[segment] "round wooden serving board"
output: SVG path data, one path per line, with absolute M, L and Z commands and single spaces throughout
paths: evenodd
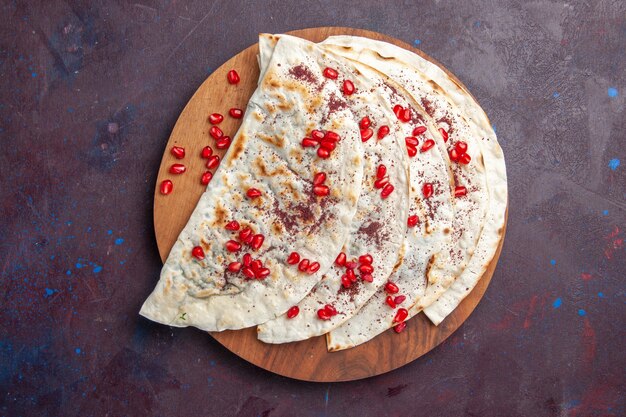
M 256 328 L 210 333 L 213 337 L 228 349 L 247 361 L 272 372 L 300 380 L 326 382 L 355 380 L 381 374 L 402 366 L 425 354 L 445 340 L 465 321 L 481 299 L 492 277 L 502 245 L 501 241 L 494 259 L 474 290 L 442 324 L 435 326 L 421 313 L 409 321 L 404 333 L 397 334 L 390 329 L 367 343 L 351 349 L 331 353 L 327 352 L 325 337 L 321 336 L 300 342 L 278 345 L 261 343 L 256 337 Z M 224 115 L 224 120 L 219 126 L 227 136 L 234 136 L 241 122 L 228 116 L 228 110 L 233 107 L 245 109 L 249 98 L 255 89 L 259 75 L 257 59 L 258 45 L 254 44 L 230 59 L 207 78 L 194 94 L 182 112 L 173 130 L 165 150 L 159 171 L 155 192 L 154 207 L 154 223 L 157 242 L 161 258 L 165 259 L 191 214 L 205 188 L 200 182 L 201 174 L 206 171 L 205 162 L 200 156 L 201 149 L 208 144 L 214 148 L 214 140 L 209 136 L 207 116 L 214 112 Z M 357 29 L 333 27 L 322 27 L 294 31 L 290 34 L 316 42 L 321 41 L 332 35 L 355 35 L 388 42 L 412 51 L 444 68 L 422 52 L 401 41 L 379 33 Z M 173 181 L 174 189 L 170 195 L 164 196 L 159 193 L 160 183 L 167 178 Z M 176 160 L 169 152 L 174 144 L 186 148 L 186 156 L 182 161 Z M 184 163 L 188 171 L 182 175 L 172 175 L 168 172 L 170 165 L 179 162 Z M 242 81 L 236 85 L 228 84 L 226 74 L 231 69 L 237 69 Z M 217 151 L 220 156 L 225 152 Z M 451 75 L 461 85 L 460 81 Z

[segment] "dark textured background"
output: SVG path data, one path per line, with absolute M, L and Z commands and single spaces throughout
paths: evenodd
M 625 325 L 626 131 L 626 4 L 622 1 L 532 1 L 387 2 L 372 0 L 348 2 L 139 1 L 135 2 L 3 1 L 0 28 L 0 266 L 0 415 L 5 416 L 406 416 L 624 416 Z M 472 316 L 447 342 L 417 361 L 388 374 L 353 383 L 329 384 L 302 383 L 270 374 L 239 359 L 200 331 L 167 328 L 140 318 L 136 312 L 156 281 L 161 266 L 153 233 L 152 205 L 156 174 L 167 138 L 182 108 L 200 83 L 225 60 L 256 41 L 258 31 L 277 32 L 323 25 L 353 26 L 379 31 L 416 45 L 443 63 L 473 91 L 492 119 L 507 159 L 510 196 L 509 227 L 500 262 L 486 295 Z

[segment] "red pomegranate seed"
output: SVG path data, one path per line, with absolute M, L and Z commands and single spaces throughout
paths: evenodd
M 240 81 L 240 77 L 236 70 L 230 70 L 227 74 L 227 79 L 230 84 L 238 84 Z
M 419 220 L 417 215 L 412 215 L 408 217 L 407 222 L 407 226 L 409 227 L 413 227 L 417 225 L 419 221 Z
M 373 276 L 370 274 L 362 274 L 361 277 L 362 280 L 368 282 L 373 282 Z
M 431 183 L 425 183 L 423 186 L 423 190 L 422 188 L 424 198 L 428 198 L 432 196 L 434 191 L 433 186 Z
M 225 225 L 225 229 L 228 230 L 232 231 L 236 231 L 240 229 L 240 224 L 235 220 L 229 222 Z
M 161 194 L 166 195 L 170 194 L 172 192 L 173 188 L 173 184 L 171 180 L 165 180 L 161 182 L 160 186 L 160 190 Z
M 317 315 L 319 319 L 324 320 L 330 320 L 331 316 L 325 309 L 320 309 L 317 311 Z
M 229 147 L 231 142 L 231 138 L 228 136 L 223 136 L 223 137 L 217 140 L 216 141 L 216 148 L 221 149 L 225 149 Z
M 381 192 L 381 197 L 384 199 L 386 199 L 394 190 L 395 189 L 393 185 L 389 184 L 388 184 L 384 186 Z
M 169 171 L 172 174 L 181 174 L 185 172 L 186 170 L 186 169 L 185 165 L 181 164 L 172 164 Z
M 378 166 L 376 173 L 376 177 L 377 179 L 381 179 L 385 177 L 387 170 L 386 166 L 383 164 L 382 164 Z
M 395 115 L 398 119 L 400 118 L 402 113 L 404 110 L 403 106 L 402 106 L 398 104 L 393 107 L 393 111 Z
M 419 143 L 417 138 L 412 136 L 410 136 L 405 138 L 405 142 L 407 146 L 411 145 L 412 146 L 418 146 Z
M 208 159 L 212 155 L 213 151 L 211 147 L 210 146 L 206 146 L 202 149 L 201 153 L 201 157 L 204 159 Z
M 348 269 L 354 269 L 358 266 L 358 262 L 357 264 L 356 260 L 350 260 L 352 261 L 348 261 L 345 263 L 345 267 Z
M 302 272 L 305 272 L 308 268 L 310 263 L 308 259 L 302 259 L 299 264 L 298 266 L 298 270 Z
M 297 306 L 292 306 L 287 312 L 287 316 L 290 320 L 291 319 L 295 317 L 299 314 L 299 307 Z
M 320 269 L 320 265 L 318 262 L 314 262 L 310 264 L 307 270 L 307 272 L 311 274 L 316 272 Z
M 212 169 L 216 168 L 219 165 L 220 159 L 218 155 L 213 155 L 209 157 L 207 161 L 206 166 L 208 169 Z
M 341 280 L 343 287 L 348 288 L 350 288 L 352 284 L 352 283 L 348 276 L 344 274 L 343 276 L 342 274 Z
M 359 123 L 359 126 L 361 130 L 363 130 L 369 128 L 371 124 L 371 121 L 368 116 L 364 116 Z
M 329 195 L 330 191 L 329 187 L 325 185 L 315 185 L 313 188 L 313 190 L 314 194 L 321 197 Z
M 390 128 L 386 125 L 382 125 L 378 130 L 377 136 L 379 140 L 383 139 L 390 131 Z
M 459 158 L 460 155 L 456 149 L 453 149 L 449 151 L 449 156 L 451 161 L 456 162 L 458 162 Z
M 417 126 L 413 131 L 413 136 L 418 136 L 426 132 L 427 130 L 428 129 L 424 126 Z
M 372 137 L 374 132 L 373 131 L 371 128 L 365 128 L 367 129 L 363 129 L 360 131 L 362 142 L 366 142 L 367 141 Z
M 209 129 L 209 133 L 215 140 L 219 139 L 224 136 L 224 134 L 222 130 L 218 127 L 217 126 L 213 126 Z
M 460 154 L 465 154 L 468 148 L 467 143 L 463 141 L 460 141 L 456 143 L 455 148 L 459 153 Z
M 334 142 L 339 142 L 340 140 L 340 136 L 336 133 L 332 131 L 329 131 L 325 134 L 323 139 L 326 140 Z
M 344 80 L 343 85 L 343 93 L 346 95 L 351 95 L 355 92 L 355 88 L 353 83 L 349 80 Z
M 288 257 L 287 259 L 287 263 L 291 265 L 297 264 L 300 260 L 300 256 L 297 252 L 292 252 Z
M 255 273 L 255 274 L 259 272 L 263 267 L 262 261 L 257 259 L 251 262 L 250 267 Z
M 261 247 L 264 241 L 264 235 L 260 234 L 257 234 L 253 236 L 250 245 L 253 248 L 251 249 L 257 250 Z
M 261 191 L 255 188 L 251 188 L 247 190 L 246 194 L 248 198 L 253 199 L 254 199 L 261 196 L 262 195 Z
M 179 159 L 183 159 L 185 156 L 185 149 L 182 147 L 177 146 L 173 146 L 171 149 L 171 153 L 175 158 Z
M 267 268 L 262 268 L 257 272 L 255 273 L 255 277 L 258 279 L 263 279 L 270 275 L 270 270 Z
M 232 108 L 229 110 L 229 114 L 232 118 L 239 119 L 243 116 L 243 112 L 241 109 L 237 108 Z
M 407 145 L 407 150 L 409 157 L 414 157 L 417 153 L 417 149 L 416 147 L 411 145 Z
M 346 263 L 346 254 L 343 252 L 341 252 L 337 257 L 334 263 L 340 266 L 344 266 Z
M 465 153 L 459 157 L 459 163 L 466 165 L 471 161 L 471 158 L 469 154 Z
M 393 298 L 391 296 L 387 296 L 385 300 L 385 303 L 388 305 L 393 309 L 397 308 L 396 307 L 396 303 L 395 305 Z
M 232 262 L 227 266 L 228 271 L 236 273 L 237 272 L 239 272 L 242 266 L 241 262 Z
M 321 148 L 328 150 L 329 152 L 334 150 L 336 147 L 336 143 L 328 140 L 323 140 L 320 144 Z
M 359 263 L 364 264 L 370 265 L 373 261 L 373 257 L 369 254 L 364 254 L 366 255 L 363 255 L 358 258 L 359 262 Z
M 396 333 L 400 333 L 406 328 L 407 324 L 406 322 L 403 322 L 396 324 L 393 328 Z
M 244 267 L 242 270 L 243 274 L 248 278 L 250 279 L 254 279 L 256 276 L 255 272 L 249 267 Z
M 397 312 L 393 320 L 394 323 L 402 322 L 406 319 L 408 315 L 408 311 L 406 309 L 402 308 L 400 308 Z
M 326 304 L 324 308 L 325 311 L 331 316 L 333 316 L 337 314 L 337 310 L 331 305 L 330 304 Z
M 338 72 L 332 68 L 326 67 L 323 71 L 324 78 L 325 77 L 331 79 L 337 79 L 338 75 Z
M 250 242 L 252 237 L 252 231 L 251 229 L 246 227 L 239 232 L 238 236 L 240 241 L 244 242 L 245 243 Z
M 195 246 L 192 250 L 191 252 L 193 257 L 194 257 L 199 260 L 203 260 L 205 257 L 204 251 L 202 247 L 198 246 Z
M 330 157 L 330 151 L 324 148 L 320 147 L 317 151 L 317 155 L 321 158 L 326 159 Z
M 347 269 L 346 271 L 346 275 L 350 280 L 352 282 L 356 282 L 356 276 L 353 269 Z
M 394 297 L 394 302 L 396 305 L 400 305 L 401 304 L 405 301 L 406 297 L 407 296 L 401 295 Z
M 313 139 L 309 138 L 304 138 L 301 143 L 302 147 L 316 147 L 318 144 L 318 142 Z
M 253 260 L 251 255 L 249 253 L 245 253 L 242 259 L 243 263 L 244 266 L 249 267 L 251 266 L 252 260 Z
M 241 245 L 240 243 L 233 240 L 228 240 L 225 245 L 226 249 L 230 252 L 235 252 L 240 250 L 241 249 Z
M 454 193 L 455 197 L 458 197 L 465 196 L 467 193 L 466 187 L 462 186 L 456 186 L 455 189 Z
M 209 122 L 214 125 L 218 124 L 222 122 L 224 118 L 223 115 L 222 115 L 218 113 L 214 113 L 210 115 L 209 116 Z
M 374 268 L 369 264 L 364 264 L 359 267 L 359 271 L 364 274 L 370 274 L 373 272 Z
M 311 137 L 318 142 L 324 139 L 325 135 L 323 131 L 317 130 L 313 130 L 311 133 Z
M 201 181 L 200 181 L 202 185 L 208 185 L 211 180 L 213 176 L 213 174 L 209 171 L 205 171 L 201 177 Z
M 388 177 L 385 177 L 378 179 L 375 181 L 374 186 L 376 189 L 380 189 L 387 185 L 388 185 L 389 180 Z
M 316 185 L 320 185 L 324 183 L 327 177 L 326 173 L 322 172 L 318 173 L 316 173 L 313 178 L 313 184 Z
M 391 294 L 395 294 L 399 292 L 399 290 L 398 286 L 394 283 L 390 281 L 389 281 L 385 284 L 384 288 L 387 293 Z
M 398 117 L 400 121 L 405 122 L 405 123 L 410 121 L 411 119 L 411 112 L 409 108 L 405 108 L 407 109 L 403 109 L 403 110 Z
M 425 152 L 433 147 L 435 144 L 434 140 L 430 139 L 427 139 L 423 144 L 421 148 L 421 152 Z
M 448 138 L 448 133 L 445 129 L 441 128 L 438 129 L 441 134 L 443 138 L 444 142 L 447 142 Z

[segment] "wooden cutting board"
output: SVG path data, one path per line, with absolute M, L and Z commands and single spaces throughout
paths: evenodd
M 402 366 L 425 354 L 445 340 L 465 321 L 481 299 L 492 277 L 502 245 L 502 240 L 496 254 L 487 271 L 473 291 L 439 327 L 432 325 L 422 313 L 408 321 L 408 326 L 403 333 L 397 334 L 391 330 L 358 347 L 333 353 L 327 352 L 324 335 L 304 341 L 279 345 L 264 344 L 256 339 L 256 328 L 210 334 L 229 350 L 246 360 L 271 372 L 301 380 L 325 382 L 354 380 L 381 374 Z M 155 189 L 154 210 L 154 223 L 157 242 L 161 258 L 165 259 L 191 214 L 205 188 L 200 182 L 201 175 L 206 171 L 205 162 L 200 156 L 201 149 L 208 144 L 214 147 L 214 141 L 208 134 L 210 125 L 207 120 L 209 114 L 216 112 L 226 116 L 219 126 L 227 136 L 234 136 L 241 122 L 228 116 L 228 110 L 233 107 L 244 109 L 256 86 L 259 74 L 257 59 L 258 45 L 255 44 L 234 56 L 207 78 L 194 94 L 178 118 L 164 152 Z M 294 31 L 288 33 L 317 43 L 332 35 L 355 35 L 388 42 L 412 51 L 446 69 L 422 52 L 403 42 L 382 34 L 365 30 L 334 27 L 321 27 Z M 175 187 L 170 195 L 160 195 L 159 186 L 164 179 L 171 179 Z M 171 155 L 170 150 L 174 144 L 186 148 L 186 156 L 181 162 Z M 172 175 L 168 171 L 172 163 L 184 163 L 188 171 L 182 175 Z M 229 85 L 226 74 L 231 69 L 237 69 L 242 81 L 236 85 Z M 446 70 L 461 86 L 460 81 Z M 221 158 L 224 151 L 217 151 Z

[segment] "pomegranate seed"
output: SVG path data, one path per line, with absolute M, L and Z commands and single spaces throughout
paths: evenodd
M 366 254 L 359 257 L 359 263 L 364 264 L 370 265 L 373 261 L 373 257 L 369 254 Z
M 351 95 L 355 92 L 355 88 L 353 83 L 349 80 L 345 80 L 343 83 L 343 93 L 346 95 Z
M 373 135 L 373 130 L 369 128 L 365 128 L 367 129 L 363 129 L 360 131 L 362 142 L 365 142 L 370 139 Z
M 210 115 L 209 116 L 209 122 L 214 125 L 218 124 L 222 122 L 224 118 L 223 115 L 222 115 L 218 113 L 214 113 Z
M 449 151 L 449 156 L 451 161 L 456 162 L 458 162 L 459 158 L 460 155 L 456 149 L 453 149 Z
M 170 168 L 169 172 L 172 174 L 181 174 L 185 172 L 186 170 L 186 169 L 185 165 L 181 164 L 173 164 Z
M 210 171 L 206 171 L 201 177 L 201 181 L 200 181 L 202 185 L 208 185 L 211 180 L 213 176 L 213 175 Z
M 308 259 L 302 259 L 299 264 L 298 266 L 298 270 L 302 272 L 305 272 L 308 268 L 310 263 Z
M 413 227 L 417 225 L 419 221 L 419 220 L 417 215 L 412 215 L 408 217 L 407 222 L 407 226 L 409 227 Z
M 345 267 L 348 269 L 355 269 L 358 265 L 358 263 L 354 260 L 352 260 L 345 263 Z
M 255 274 L 256 278 L 259 279 L 263 279 L 270 275 L 270 270 L 267 268 L 262 268 L 257 272 Z
M 471 158 L 469 154 L 465 153 L 459 157 L 459 163 L 466 165 L 471 161 Z
M 225 149 L 229 147 L 231 142 L 231 138 L 228 136 L 223 136 L 223 137 L 217 140 L 216 143 L 216 148 L 221 149 Z
M 386 199 L 394 190 L 395 189 L 393 185 L 389 184 L 388 184 L 384 186 L 381 192 L 381 198 Z
M 413 131 L 413 136 L 418 136 L 426 132 L 427 130 L 428 129 L 424 126 L 417 126 Z
M 396 305 L 400 305 L 401 304 L 405 301 L 406 297 L 403 295 L 399 295 L 394 298 L 394 302 Z
M 352 284 L 352 282 L 347 275 L 343 274 L 341 278 L 342 285 L 346 288 L 350 288 Z
M 403 110 L 398 117 L 400 121 L 405 122 L 405 123 L 410 121 L 411 119 L 411 112 L 409 108 L 405 108 L 407 109 L 403 109 Z
M 340 140 L 340 136 L 336 133 L 332 131 L 328 131 L 324 136 L 324 138 L 323 139 L 334 142 L 339 142 Z
M 417 138 L 412 136 L 410 136 L 405 138 L 405 142 L 407 146 L 411 145 L 412 146 L 418 146 L 419 143 Z
M 359 267 L 359 271 L 362 273 L 366 274 L 370 274 L 373 272 L 374 268 L 369 264 L 364 264 Z
M 376 189 L 380 189 L 387 185 L 389 180 L 388 177 L 382 177 L 384 178 L 377 179 L 374 184 L 374 186 Z
M 370 274 L 362 274 L 361 277 L 362 280 L 368 282 L 373 282 L 373 276 Z
M 171 153 L 175 158 L 179 159 L 183 159 L 185 156 L 185 149 L 182 147 L 177 146 L 173 146 L 171 149 Z
M 407 145 L 407 150 L 409 157 L 414 157 L 417 153 L 417 149 L 416 147 L 411 145 Z
M 325 309 L 319 309 L 317 312 L 317 316 L 322 320 L 330 320 L 331 316 Z
M 346 263 L 346 254 L 343 252 L 341 252 L 337 257 L 334 263 L 340 266 L 344 266 Z
M 207 161 L 206 166 L 208 169 L 212 169 L 217 167 L 219 165 L 220 159 L 218 155 L 213 155 L 209 157 Z
M 371 124 L 371 121 L 368 116 L 364 116 L 359 123 L 359 126 L 361 130 L 363 130 L 369 128 Z
M 326 305 L 325 305 L 324 309 L 329 315 L 334 316 L 337 314 L 337 310 L 332 305 L 328 304 Z
M 290 320 L 291 319 L 295 317 L 299 314 L 299 307 L 297 306 L 292 306 L 287 312 L 287 316 Z
M 382 125 L 378 130 L 377 136 L 379 140 L 383 139 L 390 131 L 390 128 L 386 125 Z
M 447 142 L 448 138 L 448 133 L 445 129 L 441 128 L 438 129 L 441 134 L 443 138 L 444 142 Z
M 408 315 L 408 311 L 406 309 L 402 308 L 400 308 L 397 312 L 393 320 L 394 323 L 402 322 L 406 319 Z
M 465 154 L 468 148 L 467 143 L 463 141 L 460 141 L 456 143 L 455 148 L 459 153 L 460 154 Z
M 263 265 L 261 261 L 257 259 L 251 262 L 250 267 L 255 273 L 255 274 L 259 272 L 263 267 Z
M 247 190 L 246 194 L 248 198 L 253 199 L 261 196 L 262 195 L 261 191 L 255 188 L 251 188 Z
M 236 70 L 230 70 L 227 74 L 227 79 L 230 84 L 238 84 L 240 81 L 240 77 Z
M 431 139 L 427 139 L 423 144 L 421 148 L 421 152 L 424 152 L 432 148 L 435 144 L 434 140 Z
M 238 236 L 240 241 L 245 242 L 251 241 L 252 235 L 252 231 L 251 229 L 246 227 L 239 232 Z
M 345 274 L 351 282 L 356 282 L 356 276 L 353 269 L 347 269 Z
M 396 333 L 400 333 L 406 328 L 407 324 L 406 322 L 403 322 L 396 324 L 393 328 Z
M 228 230 L 232 231 L 236 231 L 240 229 L 240 224 L 235 220 L 229 222 L 225 225 L 225 229 Z
M 217 126 L 213 126 L 209 129 L 209 133 L 215 140 L 219 139 L 224 136 L 224 134 L 222 130 L 218 127 Z
M 326 159 L 330 157 L 330 151 L 324 148 L 320 147 L 317 151 L 317 155 L 321 158 Z
M 378 166 L 376 173 L 376 177 L 377 179 L 381 179 L 385 177 L 387 170 L 386 166 L 382 164 Z
M 243 274 L 248 278 L 250 279 L 254 279 L 256 276 L 255 272 L 249 267 L 244 267 L 242 270 Z
M 392 297 L 391 296 L 387 296 L 385 300 L 385 303 L 391 307 L 393 309 L 397 308 L 396 307 L 396 305 Z
M 241 245 L 240 243 L 233 240 L 228 240 L 225 245 L 226 249 L 230 252 L 235 252 L 240 250 L 241 249 Z
M 307 270 L 310 274 L 317 272 L 320 268 L 320 264 L 318 262 L 314 262 L 310 264 Z
M 191 252 L 193 257 L 194 257 L 199 260 L 203 260 L 205 257 L 204 251 L 202 247 L 198 246 L 195 246 L 192 250 Z
M 404 110 L 403 106 L 402 106 L 398 104 L 393 107 L 393 111 L 396 117 L 399 118 L 401 114 Z
M 166 195 L 170 194 L 172 192 L 173 188 L 173 184 L 171 180 L 164 180 L 160 185 L 160 190 L 161 194 Z
M 245 253 L 242 259 L 243 263 L 244 266 L 249 267 L 251 266 L 252 261 L 252 257 L 249 253 Z
M 227 266 L 228 271 L 236 273 L 237 272 L 239 272 L 242 266 L 243 265 L 239 262 L 232 262 Z
M 210 146 L 206 146 L 202 149 L 201 153 L 201 157 L 204 159 L 207 159 L 212 155 L 213 151 L 211 147 Z
M 424 198 L 428 198 L 432 196 L 434 191 L 433 186 L 431 183 L 425 183 L 423 186 L 423 190 L 422 188 Z
M 264 235 L 260 234 L 257 234 L 253 236 L 250 245 L 253 248 L 251 249 L 257 250 L 261 247 L 264 241 Z
M 318 142 L 324 139 L 325 135 L 323 131 L 317 130 L 313 130 L 311 133 L 312 138 L 316 140 Z
M 318 173 L 316 173 L 313 178 L 313 184 L 316 185 L 320 185 L 324 183 L 327 177 L 326 173 L 322 172 Z
M 297 252 L 292 252 L 288 257 L 287 259 L 287 263 L 291 265 L 297 264 L 300 260 L 300 256 Z
M 399 290 L 398 286 L 394 283 L 390 281 L 389 281 L 385 284 L 384 288 L 387 293 L 391 294 L 395 294 L 399 292 Z
M 332 68 L 326 67 L 323 71 L 324 78 L 325 77 L 331 79 L 337 79 L 338 76 L 338 72 Z
M 320 144 L 321 148 L 325 149 L 329 151 L 333 151 L 336 147 L 336 143 L 328 140 L 323 140 Z
M 302 147 L 316 147 L 318 144 L 318 142 L 313 139 L 309 138 L 304 138 L 301 143 Z
M 315 185 L 313 188 L 313 190 L 314 194 L 321 197 L 329 195 L 330 190 L 328 186 L 324 185 Z
M 232 118 L 239 119 L 243 116 L 243 112 L 241 109 L 237 108 L 232 108 L 229 110 L 229 114 Z
M 466 187 L 462 186 L 456 186 L 455 189 L 454 193 L 455 197 L 458 197 L 465 196 L 467 193 Z

